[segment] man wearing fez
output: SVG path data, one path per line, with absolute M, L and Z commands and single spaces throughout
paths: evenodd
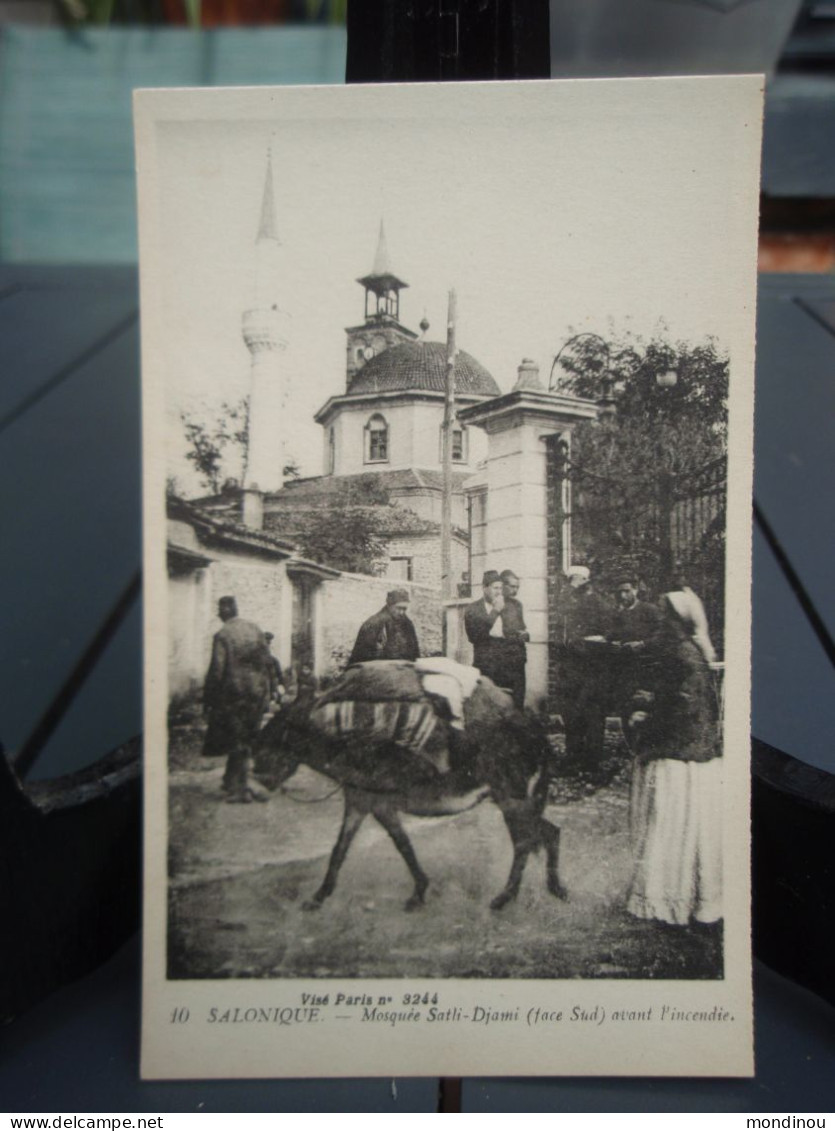
M 409 595 L 405 589 L 394 589 L 387 594 L 385 607 L 365 621 L 360 628 L 348 664 L 379 660 L 406 660 L 413 661 L 419 658 L 420 652 L 416 631 L 413 623 L 407 615 Z
M 526 644 L 531 639 L 525 624 L 523 606 L 517 597 L 520 586 L 520 579 L 511 570 L 507 569 L 500 574 L 504 604 L 501 616 L 504 645 L 502 661 L 505 676 L 502 685 L 509 689 L 519 711 L 524 708 L 526 684 Z
M 466 634 L 473 646 L 473 666 L 499 686 L 506 686 L 505 679 L 503 625 L 501 618 L 505 605 L 502 578 L 496 570 L 489 570 L 484 573 L 482 582 L 483 596 L 465 608 L 464 621 Z
M 254 623 L 239 618 L 235 597 L 226 596 L 219 599 L 218 615 L 224 626 L 214 635 L 211 659 L 204 686 L 204 710 L 208 720 L 208 728 L 204 744 L 204 754 L 210 756 L 225 754 L 227 758 L 223 784 L 229 802 L 248 803 L 254 800 L 266 800 L 262 795 L 254 793 L 248 784 L 248 766 L 252 745 L 273 690 L 275 678 L 272 657 L 263 633 Z

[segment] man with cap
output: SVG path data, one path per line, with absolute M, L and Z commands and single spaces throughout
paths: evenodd
M 606 706 L 609 682 L 605 638 L 609 617 L 607 608 L 595 592 L 588 566 L 575 565 L 566 572 L 567 587 L 563 589 L 561 600 L 561 633 L 558 641 L 560 709 L 565 729 L 565 750 L 567 761 L 580 767 L 591 768 L 602 759 L 604 745 Z
M 275 679 L 271 654 L 263 633 L 257 625 L 239 617 L 235 597 L 220 597 L 217 613 L 224 626 L 213 637 L 211 659 L 204 686 L 204 709 L 209 723 L 202 752 L 208 756 L 227 755 L 227 761 L 223 782 L 230 802 L 248 803 L 254 800 L 265 800 L 263 795 L 255 794 L 248 784 L 248 768 L 252 745 L 263 715 L 269 703 Z
M 465 608 L 464 621 L 466 634 L 473 646 L 473 666 L 499 686 L 506 687 L 504 657 L 504 631 L 501 616 L 505 607 L 505 601 L 501 576 L 496 570 L 489 570 L 484 573 L 482 582 L 483 596 Z
M 511 569 L 504 569 L 500 575 L 504 604 L 501 616 L 504 643 L 503 647 L 502 666 L 504 670 L 504 678 L 502 684 L 510 690 L 515 704 L 520 711 L 524 708 L 526 685 L 526 644 L 531 639 L 525 623 L 523 606 L 517 597 L 520 586 L 520 579 Z
M 360 628 L 348 664 L 380 660 L 406 660 L 413 661 L 419 658 L 420 650 L 414 624 L 408 616 L 409 593 L 403 589 L 394 589 L 388 593 L 385 607 L 366 620 Z

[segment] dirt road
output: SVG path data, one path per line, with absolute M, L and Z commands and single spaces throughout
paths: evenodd
M 431 883 L 425 907 L 410 914 L 403 909 L 412 884 L 403 861 L 384 831 L 369 818 L 353 842 L 335 892 L 318 912 L 303 911 L 302 904 L 319 886 L 341 821 L 342 795 L 331 781 L 303 767 L 287 784 L 289 794 L 272 794 L 267 804 L 225 805 L 220 785 L 223 763 L 197 755 L 181 758 L 170 779 L 170 877 L 169 976 L 173 978 L 396 977 L 637 978 L 721 978 L 721 934 L 717 928 L 673 928 L 635 920 L 621 909 L 631 873 L 627 826 L 628 771 L 625 767 L 610 784 L 583 798 L 551 805 L 545 815 L 562 829 L 562 878 L 571 898 L 564 903 L 546 892 L 543 859 L 529 861 L 518 900 L 499 913 L 489 910 L 489 900 L 503 888 L 511 862 L 510 842 L 499 811 L 488 801 L 454 818 L 406 818 L 406 828 Z

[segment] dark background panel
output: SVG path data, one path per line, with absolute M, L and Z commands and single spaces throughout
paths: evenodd
M 63 989 L 19 1019 L 0 1030 L 0 1107 L 9 1112 L 190 1112 L 435 1112 L 438 1088 L 437 1079 L 329 1079 L 254 1081 L 143 1082 L 139 1080 L 139 1020 L 140 948 L 137 936 L 93 974 Z M 322 1076 L 338 1071 L 338 1064 L 321 1064 Z
M 831 1112 L 835 1095 L 831 1068 L 835 1054 L 835 1010 L 814 995 L 779 977 L 762 964 L 756 963 L 754 980 L 756 1045 L 756 1076 L 751 1079 L 630 1079 L 602 1078 L 529 1080 L 473 1079 L 463 1080 L 461 1112 L 476 1113 L 499 1112 L 787 1112 Z
M 139 430 L 138 337 L 135 323 L 0 434 L 0 456 L 5 471 L 0 483 L 4 551 L 0 559 L 0 582 L 3 649 L 0 653 L 0 683 L 14 692 L 6 696 L 0 740 L 11 753 L 21 746 L 138 568 L 141 550 Z M 103 750 L 86 751 L 88 763 L 103 754 Z
M 806 303 L 832 302 L 833 284 L 822 281 L 767 275 L 760 280 L 757 347 L 758 355 L 755 418 L 755 497 L 777 539 L 790 560 L 831 635 L 835 635 L 835 591 L 831 583 L 831 560 L 835 526 L 835 494 L 832 489 L 833 422 L 835 418 L 835 335 L 806 309 Z

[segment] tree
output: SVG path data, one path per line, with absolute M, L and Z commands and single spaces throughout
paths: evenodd
M 249 398 L 245 397 L 234 403 L 223 401 L 211 420 L 202 420 L 185 412 L 180 413 L 188 448 L 186 458 L 192 463 L 199 475 L 201 483 L 214 494 L 219 494 L 225 482 L 231 479 L 243 484 L 246 472 L 246 461 L 249 439 Z M 293 462 L 283 468 L 285 477 L 299 477 L 299 467 Z
M 299 524 L 292 537 L 302 555 L 310 559 L 343 571 L 376 575 L 383 572 L 387 558 L 387 544 L 379 529 L 379 516 L 371 508 L 326 506 L 311 508 L 300 518 Z
M 294 500 L 291 492 L 280 510 L 271 510 L 266 519 L 267 525 L 297 545 L 300 553 L 310 559 L 343 571 L 376 575 L 384 570 L 387 559 L 387 541 L 393 525 L 407 522 L 411 513 L 391 504 L 388 491 L 376 481 L 352 483 L 335 478 L 325 484 L 326 492 L 310 497 L 302 495 Z
M 567 471 L 572 483 L 572 542 L 574 559 L 594 565 L 601 578 L 628 565 L 656 592 L 668 584 L 675 557 L 682 557 L 704 588 L 720 592 L 724 554 L 724 469 L 726 460 L 729 359 L 711 338 L 700 343 L 671 342 L 660 333 L 647 342 L 625 334 L 605 342 L 595 334 L 577 335 L 560 354 L 557 372 L 560 390 L 610 404 L 611 412 L 575 428 Z M 677 541 L 677 521 L 687 498 L 702 499 L 706 500 L 699 519 L 702 524 L 690 542 Z M 675 374 L 674 383 L 662 380 Z

